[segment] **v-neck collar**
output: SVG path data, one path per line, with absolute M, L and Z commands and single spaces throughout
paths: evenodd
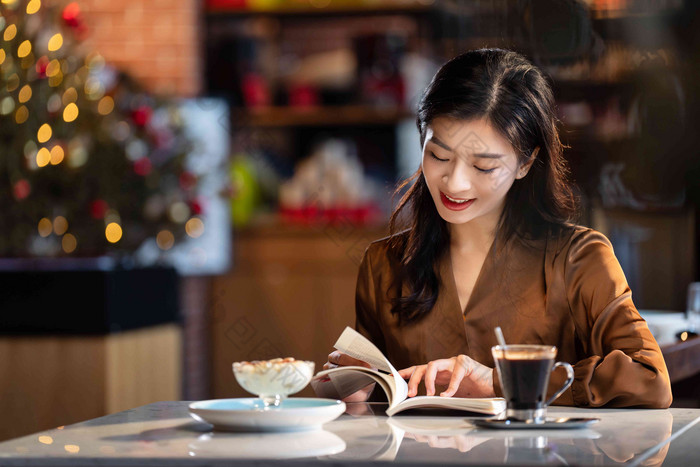
M 483 285 L 481 283 L 488 274 L 492 271 L 493 267 L 495 251 L 498 238 L 495 238 L 491 244 L 480 270 L 471 293 L 464 309 L 462 309 L 457 290 L 452 261 L 451 253 L 448 247 L 443 259 L 441 271 L 442 280 L 445 287 L 445 292 L 450 303 L 450 308 L 459 310 L 459 316 L 463 318 L 474 308 L 482 294 Z

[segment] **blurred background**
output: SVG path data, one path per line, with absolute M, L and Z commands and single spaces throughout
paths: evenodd
M 688 284 L 700 280 L 697 207 L 700 201 L 698 140 L 700 21 L 697 2 L 687 0 L 247 0 L 1 0 L 0 29 L 0 406 L 8 421 L 0 425 L 1 440 L 157 401 L 245 396 L 230 371 L 234 361 L 291 356 L 315 361 L 319 370 L 343 328 L 354 323 L 354 287 L 360 258 L 370 241 L 386 236 L 396 182 L 416 171 L 421 157 L 414 112 L 420 94 L 441 63 L 462 52 L 477 47 L 509 47 L 526 55 L 549 75 L 557 100 L 562 141 L 583 206 L 581 222 L 608 234 L 628 279 L 636 306 L 661 324 L 652 327 L 676 376 L 676 404 L 698 405 L 700 351 L 676 341 L 675 331 L 684 329 Z

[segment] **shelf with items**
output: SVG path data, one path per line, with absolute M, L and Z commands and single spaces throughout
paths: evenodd
M 426 78 L 417 70 L 423 43 L 428 42 L 427 19 L 417 12 L 429 10 L 429 2 L 395 2 L 373 1 L 365 5 L 360 2 L 331 2 L 323 15 L 307 8 L 297 11 L 275 8 L 261 12 L 211 12 L 205 15 L 207 43 L 207 92 L 227 97 L 231 105 L 231 125 L 235 140 L 242 140 L 241 149 L 234 147 L 234 153 L 241 153 L 276 173 L 276 187 L 264 198 L 263 209 L 274 211 L 281 221 L 295 225 L 337 224 L 369 225 L 388 216 L 390 192 L 396 178 L 398 160 L 406 151 L 399 151 L 399 129 L 414 121 L 413 104 L 419 87 L 416 77 Z M 347 164 L 335 170 L 330 178 L 284 188 L 304 167 L 315 165 L 314 174 L 327 173 L 327 165 L 342 159 L 337 152 L 326 160 L 313 162 L 314 156 L 339 144 L 348 146 Z M 356 190 L 350 190 L 337 179 L 354 172 Z M 346 170 L 359 164 L 361 171 Z
M 232 117 L 233 125 L 239 127 L 283 127 L 306 126 L 353 125 L 393 125 L 403 120 L 412 118 L 413 114 L 408 109 L 394 108 L 378 108 L 361 105 L 342 105 L 344 106 L 291 107 L 279 106 L 256 108 L 235 111 Z
M 206 0 L 206 12 L 211 15 L 248 16 L 258 15 L 303 17 L 304 16 L 352 15 L 402 14 L 417 14 L 424 13 L 430 10 L 435 0 L 394 0 L 352 1 L 327 0 L 322 2 L 304 1 L 271 1 L 261 2 L 238 0 Z

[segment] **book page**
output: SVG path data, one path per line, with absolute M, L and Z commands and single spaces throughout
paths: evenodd
M 397 405 L 407 397 L 408 390 L 406 381 L 400 376 L 398 372 L 378 348 L 366 338 L 350 327 L 347 326 L 333 347 L 350 356 L 368 363 L 379 370 L 393 375 L 392 384 L 392 393 L 389 397 L 390 407 Z
M 499 397 L 493 398 L 466 398 L 433 396 L 418 396 L 405 400 L 395 406 L 390 407 L 387 413 L 390 416 L 407 409 L 414 408 L 437 408 L 461 410 L 466 411 L 491 415 L 495 415 L 504 411 L 506 407 L 505 399 Z
M 356 366 L 345 366 L 321 371 L 315 375 L 311 382 L 311 386 L 319 397 L 338 399 L 342 399 L 365 387 L 373 382 L 379 383 L 387 396 L 388 400 L 393 399 L 393 378 L 368 368 Z
M 350 327 L 346 327 L 334 345 L 336 349 L 350 356 L 368 363 L 373 367 L 388 373 L 392 373 L 393 368 L 391 364 L 377 347 L 365 337 Z

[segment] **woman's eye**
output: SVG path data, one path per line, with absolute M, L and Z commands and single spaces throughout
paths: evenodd
M 487 169 L 483 169 L 479 167 L 475 166 L 474 166 L 479 172 L 484 173 L 489 173 L 493 172 L 496 168 Z
M 436 156 L 434 152 L 431 151 L 430 154 L 433 158 L 439 161 L 445 162 L 449 159 L 443 159 Z

